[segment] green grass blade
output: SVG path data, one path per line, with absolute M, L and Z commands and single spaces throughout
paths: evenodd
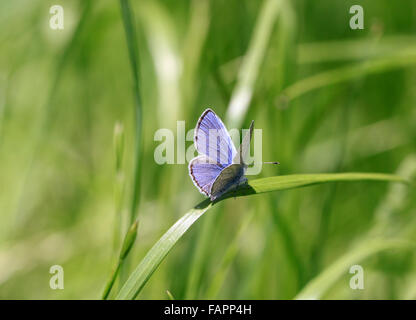
M 384 35 L 379 40 L 372 37 L 336 41 L 336 40 L 317 42 L 302 43 L 298 45 L 297 52 L 297 60 L 299 64 L 321 63 L 345 61 L 360 61 L 364 59 L 373 59 L 387 56 L 393 54 L 398 51 L 415 49 L 416 37 L 405 35 Z
M 300 80 L 284 89 L 282 95 L 286 98 L 284 99 L 290 101 L 303 95 L 311 91 L 327 86 L 349 81 L 365 75 L 381 73 L 396 69 L 409 67 L 416 65 L 416 51 L 406 49 L 392 56 L 374 59 L 337 68 L 319 73 Z
M 125 259 L 128 255 L 136 239 L 137 235 L 138 221 L 136 220 L 130 228 L 126 234 L 120 252 L 116 267 L 115 268 L 107 282 L 102 295 L 102 299 L 105 300 L 107 299 L 110 293 L 116 279 L 122 266 Z
M 123 201 L 125 185 L 125 177 L 123 164 L 124 150 L 124 128 L 121 123 L 117 122 L 114 128 L 113 139 L 115 161 L 114 194 L 114 224 L 113 247 L 113 252 L 118 252 L 121 241 L 122 227 L 122 219 Z
M 116 298 L 117 299 L 134 299 L 139 293 L 148 280 L 176 243 L 183 235 L 206 211 L 212 207 L 214 203 L 206 199 L 187 213 L 170 228 L 156 243 L 149 251 L 130 276 L 121 289 Z M 233 192 L 227 194 L 216 202 L 221 201 L 230 197 L 237 197 L 274 191 L 284 190 L 312 185 L 322 183 L 340 181 L 382 181 L 401 182 L 405 183 L 408 181 L 396 175 L 373 173 L 336 173 L 332 174 L 301 174 L 271 177 L 249 181 L 247 185 Z
M 141 290 L 147 281 L 172 248 L 194 222 L 208 210 L 212 206 L 212 202 L 207 199 L 187 213 L 168 230 L 151 249 L 140 263 L 139 265 L 123 286 L 116 298 L 117 299 L 134 299 Z
M 374 222 L 373 227 L 361 241 L 361 245 L 358 245 L 351 250 L 312 280 L 309 283 L 296 297 L 296 299 L 320 299 L 331 286 L 343 275 L 347 272 L 349 267 L 370 256 L 382 251 L 397 248 L 404 248 L 410 245 L 410 242 L 393 240 L 380 240 L 376 242 L 368 239 L 378 238 L 381 236 L 385 237 L 387 234 L 391 234 L 391 229 L 398 224 L 397 218 L 392 212 L 400 212 L 399 207 L 403 206 L 406 202 L 408 188 L 404 188 L 406 185 L 395 184 L 390 186 L 388 193 L 374 214 Z M 400 176 L 412 179 L 416 171 L 416 158 L 413 156 L 408 156 L 401 164 L 397 172 Z M 403 238 L 403 232 L 401 238 Z
M 139 72 L 138 49 L 134 22 L 134 18 L 132 10 L 128 0 L 120 0 L 121 12 L 123 21 L 131 68 L 133 79 L 133 83 L 135 122 L 135 148 L 134 161 L 133 192 L 130 213 L 130 225 L 133 224 L 137 214 L 137 209 L 139 204 L 140 194 L 141 160 L 141 150 L 142 128 L 142 107 L 139 80 Z
M 232 263 L 233 263 L 238 253 L 241 246 L 240 244 L 242 236 L 251 223 L 254 216 L 254 212 L 246 216 L 240 224 L 237 234 L 233 240 L 228 247 L 220 263 L 218 268 L 215 272 L 214 276 L 211 280 L 208 289 L 206 290 L 205 297 L 208 299 L 218 299 L 218 295 L 221 291 L 221 289 L 226 281 L 228 275 L 230 271 Z
M 168 296 L 169 300 L 175 300 L 174 296 L 172 294 L 169 290 L 166 290 L 166 292 Z
M 350 267 L 369 257 L 385 250 L 398 249 L 408 249 L 415 246 L 414 244 L 408 241 L 400 240 L 389 240 L 382 239 L 369 243 L 364 243 L 360 246 L 344 255 L 324 271 L 311 281 L 309 283 L 295 298 L 299 300 L 313 300 L 320 299 L 331 286 L 346 273 L 347 273 Z
M 278 0 L 265 0 L 262 5 L 256 24 L 255 29 L 246 54 L 243 60 L 241 68 L 238 77 L 237 84 L 232 94 L 231 100 L 229 104 L 226 116 L 226 122 L 230 128 L 240 128 L 248 109 L 254 89 L 255 82 L 257 78 L 267 47 L 282 1 Z
M 237 195 L 245 195 L 262 193 L 302 187 L 316 184 L 329 182 L 363 181 L 392 181 L 408 183 L 408 180 L 396 175 L 391 174 L 373 173 L 335 173 L 331 174 L 300 174 L 280 176 L 258 179 L 249 182 L 249 185 L 237 191 Z M 233 194 L 229 194 L 228 197 L 234 196 Z
M 142 149 L 142 106 L 140 90 L 138 48 L 134 19 L 134 13 L 131 7 L 129 0 L 120 0 L 120 5 L 121 13 L 125 34 L 133 81 L 132 89 L 134 98 L 134 115 L 135 119 L 134 126 L 134 151 L 133 166 L 134 166 L 132 194 L 130 207 L 129 222 L 129 227 L 133 226 L 137 217 L 140 198 L 141 182 Z M 126 261 L 124 261 L 120 278 L 123 279 L 128 270 L 128 261 L 126 256 Z
M 216 215 L 210 215 L 203 221 L 203 225 L 198 233 L 196 243 L 190 264 L 190 269 L 188 277 L 187 284 L 184 296 L 185 300 L 192 299 L 199 299 L 198 291 L 200 287 L 201 277 L 210 249 L 210 244 L 212 241 L 212 235 L 216 226 Z

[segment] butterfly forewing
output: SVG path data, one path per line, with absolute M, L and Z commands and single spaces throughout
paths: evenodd
M 232 163 L 232 161 L 237 153 L 231 138 L 225 126 L 220 119 L 211 109 L 207 109 L 201 116 L 197 124 L 194 139 L 196 149 L 201 154 L 205 155 L 214 161 L 218 163 L 227 165 Z

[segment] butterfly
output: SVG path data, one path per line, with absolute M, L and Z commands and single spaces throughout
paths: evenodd
M 247 179 L 244 175 L 248 166 L 244 161 L 247 157 L 254 127 L 254 121 L 252 121 L 248 132 L 244 137 L 238 151 L 237 151 L 227 130 L 221 119 L 217 116 L 213 110 L 208 108 L 203 112 L 198 121 L 195 129 L 194 138 L 194 145 L 199 155 L 191 160 L 188 167 L 190 176 L 194 184 L 202 194 L 209 196 L 212 202 L 217 199 L 227 192 L 240 186 L 247 183 Z

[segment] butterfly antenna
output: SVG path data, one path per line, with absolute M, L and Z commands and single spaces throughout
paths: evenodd
M 269 164 L 280 165 L 280 162 L 262 162 L 265 164 Z

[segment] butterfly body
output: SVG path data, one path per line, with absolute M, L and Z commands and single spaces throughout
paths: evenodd
M 196 187 L 213 201 L 217 199 L 229 191 L 238 187 L 248 181 L 244 175 L 248 165 L 244 164 L 244 157 L 247 152 L 250 143 L 253 127 L 253 121 L 250 127 L 250 132 L 243 138 L 243 142 L 237 152 L 227 130 L 221 120 L 211 109 L 206 109 L 199 119 L 195 130 L 194 143 L 197 150 L 200 154 L 189 162 L 189 173 Z

